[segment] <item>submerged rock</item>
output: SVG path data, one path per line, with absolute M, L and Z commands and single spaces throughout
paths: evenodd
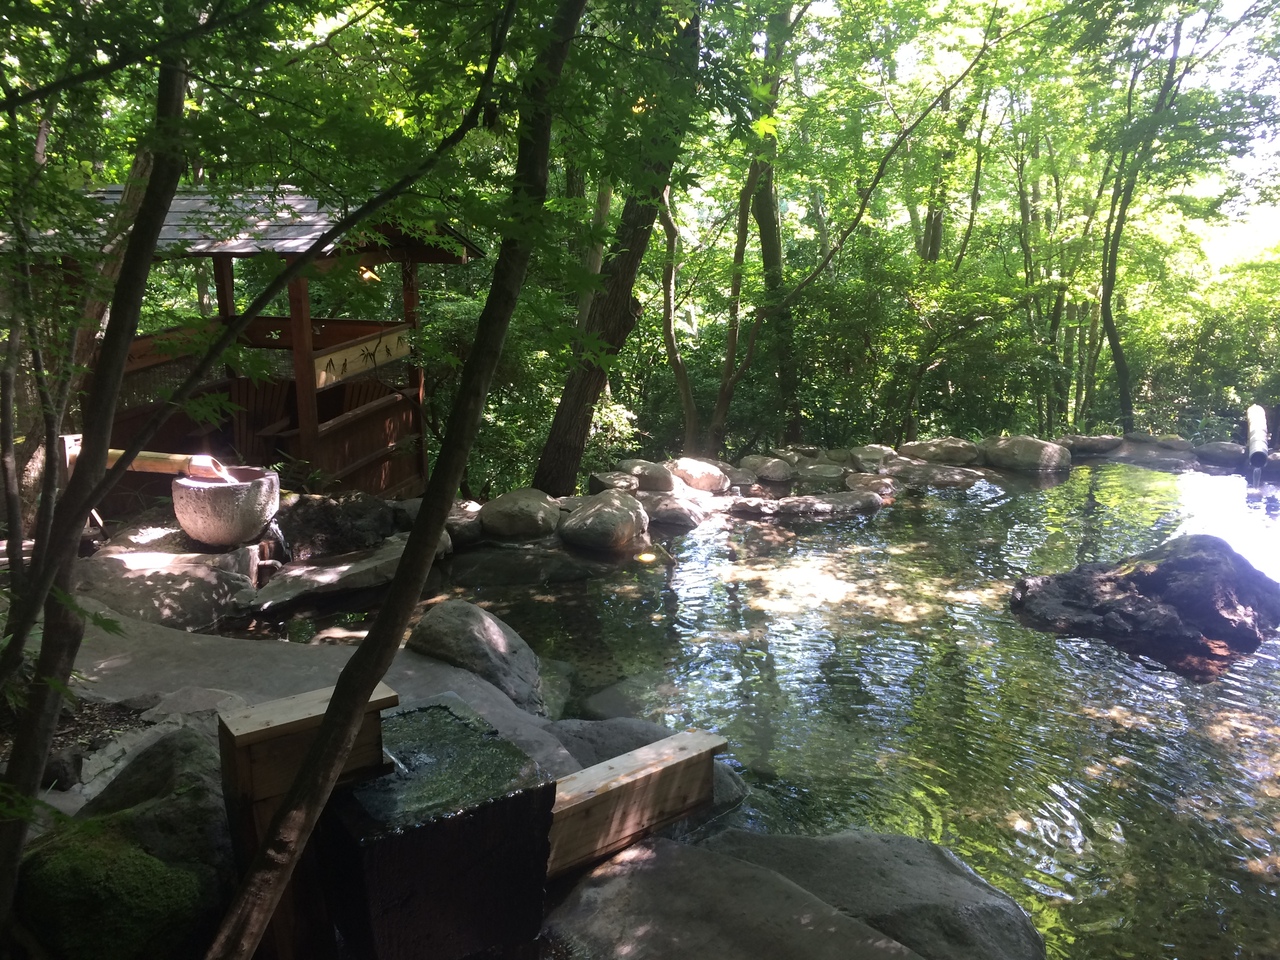
M 582 876 L 544 920 L 544 938 L 568 948 L 570 956 L 625 957 L 630 960 L 872 960 L 920 960 L 919 955 L 770 870 L 702 848 L 660 839 L 652 839 L 628 848 Z
M 903 488 L 922 490 L 932 487 L 943 488 L 967 488 L 986 478 L 983 473 L 973 468 L 911 459 L 894 455 L 886 459 L 879 468 L 879 475 L 895 478 Z
M 616 566 L 612 563 L 595 557 L 569 553 L 558 537 L 528 543 L 502 544 L 483 544 L 455 554 L 449 560 L 447 566 L 448 579 L 455 586 L 478 588 L 498 586 L 575 582 L 608 575 Z
M 848 916 L 858 919 L 926 957 L 953 960 L 1034 960 L 1045 957 L 1045 944 L 1024 912 L 1011 898 L 986 882 L 945 848 L 921 839 L 854 830 L 826 837 L 770 836 L 732 829 L 712 838 L 704 845 L 713 851 L 773 870 Z
M 1236 658 L 1254 652 L 1263 640 L 1280 626 L 1280 585 L 1261 573 L 1220 538 L 1204 535 L 1179 537 L 1157 548 L 1115 564 L 1086 564 L 1063 574 L 1022 578 L 1014 586 L 1010 609 L 1032 627 L 1053 632 L 1101 639 L 1128 653 L 1148 657 L 1196 680 L 1209 680 L 1221 674 Z
M 733 502 L 730 511 L 733 515 L 755 517 L 793 516 L 837 518 L 874 513 L 884 504 L 879 495 L 866 489 L 845 492 L 820 495 L 787 497 L 776 500 L 756 498 L 739 498 Z

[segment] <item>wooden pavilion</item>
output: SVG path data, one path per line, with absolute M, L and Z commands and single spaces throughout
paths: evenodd
M 288 316 L 258 316 L 241 337 L 242 345 L 273 352 L 275 376 L 258 381 L 226 371 L 199 391 L 226 394 L 235 410 L 225 423 L 211 427 L 175 413 L 147 447 L 155 452 L 214 455 L 226 461 L 261 466 L 288 464 L 285 483 L 307 477 L 326 490 L 360 490 L 390 499 L 421 493 L 428 469 L 422 417 L 423 381 L 421 369 L 409 361 L 411 332 L 419 326 L 418 263 L 466 263 L 484 252 L 451 227 L 439 223 L 424 235 L 412 236 L 386 224 L 362 228 L 362 241 L 329 248 L 313 265 L 311 274 L 341 269 L 367 273 L 378 266 L 399 263 L 403 316 L 395 321 L 313 317 L 307 276 L 296 277 L 288 287 Z M 160 239 L 159 258 L 207 258 L 211 261 L 218 323 L 228 323 L 235 313 L 234 274 L 237 259 L 267 257 L 286 261 L 305 252 L 337 219 L 312 198 L 288 191 L 278 195 L 242 195 L 226 201 L 203 194 L 181 193 L 173 203 Z M 163 386 L 181 380 L 200 347 L 189 331 L 174 330 L 136 338 L 130 354 L 111 446 L 125 447 L 154 410 Z M 120 190 L 103 192 L 106 203 L 118 202 Z

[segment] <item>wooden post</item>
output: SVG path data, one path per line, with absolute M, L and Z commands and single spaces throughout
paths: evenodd
M 293 362 L 298 425 L 299 458 L 318 467 L 318 420 L 313 341 L 309 302 L 308 281 L 304 275 L 290 281 L 288 291 L 291 324 L 293 335 Z
M 235 313 L 233 257 L 228 254 L 214 254 L 212 258 L 217 306 L 219 318 L 223 324 L 228 324 Z
M 429 460 L 427 448 L 427 434 L 424 405 L 425 399 L 425 378 L 420 362 L 414 361 L 410 384 L 411 395 L 416 399 L 415 419 L 418 426 L 420 447 L 418 455 L 420 473 L 424 488 L 429 472 Z M 410 254 L 409 259 L 401 264 L 402 280 L 402 295 L 404 319 L 416 332 L 420 331 L 420 321 L 419 314 L 420 296 L 417 263 Z
M 315 735 L 332 694 L 331 687 L 220 715 L 218 725 L 224 794 L 235 852 L 242 870 L 259 846 Z M 262 960 L 336 960 L 337 952 L 323 895 L 323 886 L 314 854 L 309 848 L 299 863 L 275 913 L 257 956 Z M 383 683 L 378 684 L 366 709 L 365 720 L 343 772 L 345 781 L 384 771 L 380 711 L 398 704 L 398 695 Z

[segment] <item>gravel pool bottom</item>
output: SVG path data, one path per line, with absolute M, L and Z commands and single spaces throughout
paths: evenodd
M 795 536 L 753 552 L 740 527 L 714 522 L 663 542 L 676 561 L 672 567 L 631 565 L 611 578 L 557 589 L 484 589 L 476 599 L 511 624 L 543 657 L 571 664 L 576 709 L 602 698 L 669 725 L 714 730 L 730 740 L 730 761 L 754 788 L 748 805 L 732 814 L 735 824 L 777 833 L 826 834 L 854 825 L 915 835 L 945 845 L 1027 908 L 1054 958 L 1175 958 L 1185 960 L 1280 958 L 1280 644 L 1271 641 L 1215 682 L 1201 686 L 1090 640 L 1051 637 L 1020 626 L 1007 611 L 1013 580 L 1142 551 L 1184 531 L 1221 535 L 1273 577 L 1280 576 L 1280 522 L 1242 477 L 1172 476 L 1119 465 L 1078 467 L 1060 484 L 1039 488 L 1027 482 L 902 498 L 871 519 L 790 525 Z

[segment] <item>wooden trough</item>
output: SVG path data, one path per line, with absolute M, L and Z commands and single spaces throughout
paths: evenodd
M 466 810 L 432 821 L 425 834 L 398 823 L 392 828 L 371 828 L 365 811 L 348 796 L 335 794 L 341 839 L 325 839 L 328 866 L 343 876 L 326 879 L 315 860 L 299 869 L 260 955 L 282 959 L 332 956 L 332 945 L 317 943 L 317 930 L 330 930 L 332 922 L 319 891 L 327 888 L 339 914 L 363 911 L 354 923 L 371 947 L 378 960 L 419 955 L 425 942 L 433 945 L 431 956 L 466 956 L 449 950 L 460 943 L 473 950 L 479 942 L 457 932 L 457 916 L 447 918 L 452 926 L 442 934 L 433 927 L 432 913 L 481 910 L 466 921 L 482 928 L 477 936 L 502 936 L 502 925 L 520 910 L 508 902 L 502 918 L 485 916 L 467 884 L 483 890 L 501 887 L 507 877 L 494 878 L 492 864 L 478 867 L 466 854 L 467 844 L 492 845 L 513 822 L 523 830 L 540 823 L 547 837 L 521 837 L 511 846 L 543 851 L 545 868 L 539 863 L 525 911 L 534 910 L 533 937 L 541 914 L 541 883 L 612 855 L 661 827 L 685 817 L 712 802 L 713 756 L 727 746 L 724 738 L 696 730 L 677 734 L 555 781 L 549 824 L 527 803 L 515 803 L 515 821 L 503 822 L 502 810 L 524 787 L 474 807 L 479 821 Z M 219 724 L 227 802 L 238 852 L 245 856 L 256 847 L 317 728 L 332 689 L 264 704 L 221 717 Z M 367 792 L 388 769 L 383 756 L 380 710 L 398 700 L 391 690 L 380 684 L 344 776 Z M 388 896 L 375 878 L 364 882 L 357 875 L 367 868 L 405 880 L 394 849 L 398 836 L 417 845 L 400 858 L 437 877 L 410 878 Z M 378 923 L 379 903 L 396 899 L 389 935 L 381 940 L 369 927 Z M 461 847 L 447 839 L 451 829 L 463 840 Z M 333 837 L 332 817 L 326 812 L 325 829 Z M 442 904 L 452 897 L 457 905 L 445 911 Z

